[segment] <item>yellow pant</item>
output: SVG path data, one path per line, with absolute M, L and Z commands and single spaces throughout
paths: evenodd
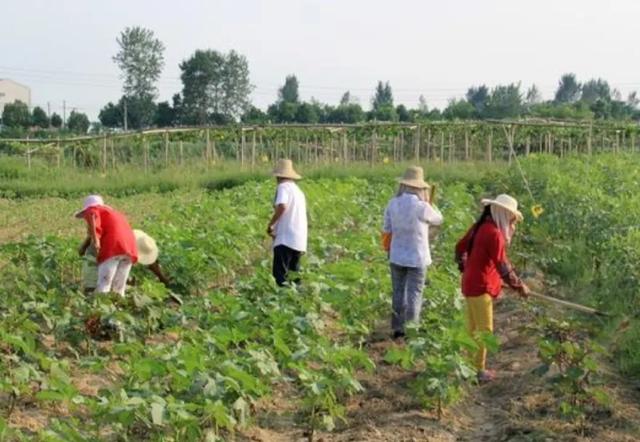
M 469 333 L 474 336 L 482 332 L 493 332 L 493 302 L 492 297 L 488 294 L 472 297 L 466 297 L 467 309 L 466 308 L 467 324 Z M 486 356 L 487 352 L 486 347 L 479 339 L 478 342 L 479 348 L 473 360 L 478 371 L 485 370 L 486 366 Z

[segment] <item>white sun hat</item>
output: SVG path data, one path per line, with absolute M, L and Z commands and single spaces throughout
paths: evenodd
M 90 195 L 85 198 L 82 209 L 74 213 L 74 217 L 81 218 L 84 212 L 88 209 L 92 207 L 105 206 L 103 199 L 100 195 Z
M 157 245 L 154 239 L 144 232 L 135 228 L 133 231 L 135 236 L 138 253 L 138 262 L 143 265 L 149 265 L 153 264 L 157 260 L 159 253 Z
M 272 173 L 273 176 L 283 178 L 298 180 L 302 178 L 298 173 L 294 170 L 292 161 L 289 159 L 282 159 L 278 161 L 278 162 L 275 168 Z
M 518 221 L 522 221 L 523 217 L 522 213 L 518 209 L 518 204 L 517 200 L 510 196 L 506 194 L 500 194 L 494 199 L 482 199 L 481 202 L 484 206 L 491 205 L 496 205 L 501 207 L 509 211 L 515 215 Z

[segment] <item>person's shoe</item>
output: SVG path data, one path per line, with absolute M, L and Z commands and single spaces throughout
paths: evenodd
M 478 382 L 482 384 L 482 383 L 486 383 L 494 381 L 496 377 L 496 372 L 493 370 L 482 370 L 478 372 L 477 377 Z
M 405 337 L 406 336 L 405 332 L 401 331 L 394 331 L 392 336 L 394 340 L 400 339 Z

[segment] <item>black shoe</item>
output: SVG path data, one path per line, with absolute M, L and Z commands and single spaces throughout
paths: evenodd
M 405 332 L 401 331 L 394 331 L 393 334 L 393 338 L 394 340 L 402 338 L 406 337 Z

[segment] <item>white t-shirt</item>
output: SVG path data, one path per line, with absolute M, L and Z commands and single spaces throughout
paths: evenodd
M 392 234 L 390 253 L 390 262 L 399 266 L 419 268 L 425 268 L 432 263 L 429 244 L 429 225 L 440 225 L 444 220 L 439 210 L 428 203 L 420 200 L 416 195 L 409 193 L 404 193 L 401 195 L 393 198 L 388 205 L 384 214 L 384 231 Z
M 275 225 L 275 239 L 272 246 L 284 245 L 294 250 L 302 252 L 306 252 L 307 248 L 307 223 L 306 200 L 303 193 L 294 181 L 285 181 L 277 185 L 276 196 L 274 205 L 285 204 L 285 210 Z

